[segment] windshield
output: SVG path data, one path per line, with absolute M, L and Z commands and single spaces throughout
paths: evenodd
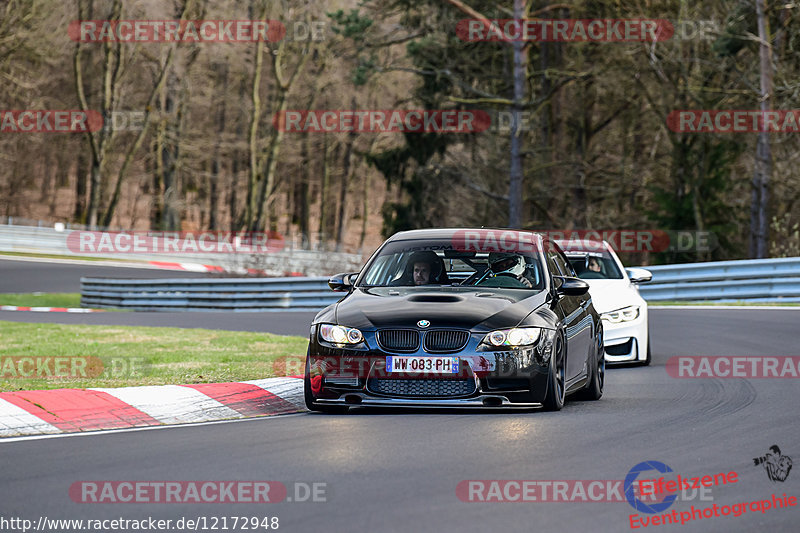
M 618 267 L 616 262 L 608 251 L 597 252 L 569 251 L 565 253 L 576 273 L 580 279 L 623 279 L 623 275 Z
M 445 286 L 477 286 L 489 288 L 509 288 L 535 290 L 542 290 L 544 286 L 542 268 L 537 255 L 528 255 L 521 253 L 460 251 L 453 248 L 452 240 L 395 241 L 386 245 L 367 267 L 358 285 L 362 287 L 398 286 L 402 287 L 425 286 L 433 289 Z

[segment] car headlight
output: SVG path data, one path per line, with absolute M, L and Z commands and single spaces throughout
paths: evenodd
M 635 320 L 639 315 L 639 306 L 630 306 L 621 309 L 601 314 L 601 319 L 606 320 L 611 323 L 617 323 Z
M 336 344 L 360 344 L 363 340 L 363 336 L 360 330 L 332 324 L 321 324 L 319 330 L 320 337 L 324 340 Z
M 534 327 L 526 328 L 514 328 L 502 330 L 495 330 L 486 335 L 482 342 L 487 345 L 496 347 L 507 346 L 523 346 L 535 344 L 540 334 L 540 328 Z

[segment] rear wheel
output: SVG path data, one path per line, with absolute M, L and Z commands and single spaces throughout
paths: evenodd
M 548 380 L 548 389 L 543 404 L 546 411 L 557 411 L 561 410 L 564 404 L 565 396 L 565 349 L 563 337 L 559 334 L 556 339 L 554 350 L 552 355 Z
M 336 414 L 342 414 L 347 412 L 349 408 L 347 406 L 319 405 L 314 403 L 314 397 L 311 389 L 310 372 L 310 358 L 308 354 L 307 356 L 304 375 L 304 396 L 305 404 L 308 410 L 318 412 Z

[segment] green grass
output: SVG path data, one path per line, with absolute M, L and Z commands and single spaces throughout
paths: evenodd
M 751 306 L 755 307 L 772 306 L 778 306 L 791 307 L 800 306 L 800 302 L 751 302 L 744 300 L 731 302 L 697 301 L 660 301 L 648 302 L 648 306 L 684 306 L 688 305 L 709 306 Z
M 80 293 L 40 293 L 0 293 L 0 305 L 41 307 L 62 307 L 73 308 L 80 307 Z
M 301 374 L 307 347 L 307 338 L 260 333 L 213 330 L 148 327 L 36 324 L 0 321 L 0 391 L 65 388 L 112 387 L 238 381 Z M 49 371 L 62 376 L 21 376 L 19 371 L 28 372 L 38 361 L 41 372 Z M 60 360 L 66 367 L 58 371 L 55 358 L 76 358 Z

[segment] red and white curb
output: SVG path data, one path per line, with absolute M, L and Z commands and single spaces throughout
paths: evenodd
M 146 261 L 137 261 L 133 260 L 119 261 L 94 257 L 91 263 L 80 259 L 58 258 L 42 258 L 25 256 L 19 257 L 3 255 L 0 251 L 0 260 L 4 260 L 66 264 L 106 266 L 129 268 L 140 268 L 197 272 L 206 272 L 234 274 L 242 275 L 246 274 L 270 277 L 278 276 L 293 277 L 305 277 L 304 273 L 293 271 L 282 271 L 284 272 L 262 270 L 250 268 L 228 268 L 216 265 L 210 265 L 188 262 Z
M 194 263 L 163 262 L 159 261 L 148 261 L 148 264 L 166 270 L 178 270 L 196 272 L 218 272 L 222 273 L 226 271 L 223 267 L 219 266 L 198 264 Z
M 14 306 L 0 305 L 0 311 L 22 311 L 45 312 L 57 312 L 80 313 L 103 312 L 103 309 L 79 308 L 44 307 Z
M 240 382 L 112 388 L 37 390 L 0 393 L 0 437 L 69 433 L 89 431 L 204 422 L 300 412 L 305 410 L 302 377 L 282 377 Z
M 227 269 L 220 266 L 199 264 L 195 263 L 161 262 L 159 261 L 148 261 L 149 265 L 162 269 L 169 270 L 176 270 L 196 272 L 206 272 L 227 273 L 246 274 L 263 276 L 264 275 L 268 276 L 275 275 L 275 272 L 268 271 L 249 268 L 243 268 Z M 304 273 L 285 271 L 283 275 L 289 277 L 301 277 L 306 275 Z

